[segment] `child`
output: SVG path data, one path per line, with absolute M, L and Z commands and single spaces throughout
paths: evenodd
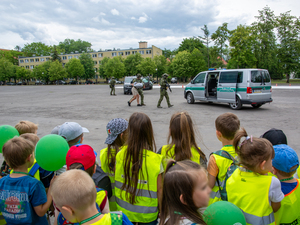
M 281 189 L 285 197 L 281 202 L 281 206 L 279 210 L 275 214 L 275 219 L 277 224 L 296 224 L 300 223 L 300 195 L 299 180 L 292 178 L 296 171 L 299 166 L 299 162 L 298 157 L 295 151 L 286 144 L 282 144 L 273 146 L 274 147 L 275 155 L 274 159 L 272 161 L 273 168 L 273 172 L 281 182 Z
M 76 170 L 69 170 L 58 176 L 53 185 L 51 192 L 52 196 L 57 208 L 61 211 L 64 217 L 69 221 L 73 223 L 78 223 L 88 225 L 95 224 L 112 224 L 116 225 L 120 224 L 127 225 L 132 225 L 126 216 L 121 212 L 109 213 L 105 214 L 101 214 L 98 210 L 95 203 L 97 195 L 94 182 L 90 176 L 84 171 L 75 169 Z
M 124 119 L 118 118 L 112 120 L 107 124 L 106 128 L 108 136 L 105 142 L 108 146 L 107 148 L 101 150 L 100 153 L 101 168 L 109 177 L 111 182 L 112 192 L 112 196 L 109 200 L 110 210 L 114 211 L 118 209 L 117 208 L 115 200 L 115 193 L 114 189 L 115 183 L 115 167 L 116 155 L 124 144 L 126 140 L 127 130 L 128 126 L 128 122 Z
M 158 215 L 158 206 L 161 190 L 161 174 L 163 173 L 163 169 L 161 156 L 153 152 L 156 149 L 152 126 L 150 118 L 146 114 L 137 112 L 132 114 L 129 120 L 128 131 L 128 138 L 125 146 L 119 151 L 116 157 L 115 176 L 115 193 L 117 205 L 117 209 L 120 210 L 126 214 L 131 222 L 135 223 L 150 224 L 156 224 Z
M 12 174 L 4 177 L 0 180 L 0 197 L 1 195 L 0 209 L 8 225 L 9 224 L 47 224 L 47 220 L 45 214 L 50 206 L 52 201 L 52 197 L 48 191 L 47 195 L 42 183 L 28 174 L 28 169 L 34 164 L 34 147 L 33 143 L 21 137 L 15 137 L 4 144 L 3 149 L 3 155 L 8 164 L 14 170 Z M 49 190 L 52 188 L 50 184 Z
M 223 190 L 222 184 L 225 180 L 226 174 L 228 169 L 233 161 L 221 156 L 217 154 L 212 153 L 210 156 L 207 169 L 208 173 L 208 179 L 209 185 L 212 189 L 209 205 L 213 203 L 221 200 L 221 196 L 220 189 Z M 231 113 L 224 113 L 217 117 L 215 121 L 216 133 L 218 140 L 222 142 L 222 146 L 221 150 L 226 151 L 225 153 L 235 158 L 237 155 L 233 146 L 233 140 L 236 133 L 240 128 L 240 122 L 238 118 L 235 114 Z
M 286 136 L 283 131 L 275 128 L 273 128 L 264 133 L 261 137 L 266 139 L 270 141 L 274 147 L 274 145 L 286 144 L 287 146 L 287 140 Z
M 78 145 L 72 146 L 69 150 L 67 154 L 66 159 L 67 170 L 78 169 L 83 170 L 89 174 L 91 178 L 96 169 L 96 156 L 93 149 L 88 145 L 84 145 L 80 144 Z M 96 201 L 97 205 L 99 208 L 101 213 L 109 213 L 109 205 L 106 191 L 102 189 L 96 187 L 97 193 Z M 63 224 L 68 224 L 69 222 L 65 220 L 65 217 L 64 219 L 61 213 L 60 213 L 57 220 L 58 224 L 62 225 Z M 55 200 L 54 203 L 56 204 Z
M 268 175 L 268 171 L 272 171 L 272 160 L 274 157 L 274 150 L 272 144 L 267 139 L 261 138 L 249 137 L 244 129 L 242 129 L 236 133 L 234 140 L 234 145 L 236 153 L 238 154 L 239 162 L 242 167 L 237 168 L 226 182 L 228 201 L 234 204 L 241 209 L 245 217 L 247 224 L 251 224 L 255 225 L 260 224 L 275 224 L 274 213 L 277 212 L 281 205 L 281 201 L 284 197 L 281 188 L 280 181 L 274 176 Z M 244 141 L 240 142 L 242 137 L 246 137 Z
M 165 158 L 164 162 L 168 159 L 172 158 L 178 161 L 189 159 L 201 165 L 206 168 L 207 160 L 205 155 L 198 146 L 196 142 L 196 139 L 194 130 L 194 126 L 192 120 L 190 116 L 187 112 L 179 112 L 181 113 L 176 113 L 172 115 L 170 122 L 169 131 L 168 142 L 170 144 L 162 146 L 161 151 L 161 155 Z M 172 143 L 169 142 L 172 137 Z M 164 168 L 167 164 L 164 163 Z
M 29 121 L 20 121 L 19 123 L 15 125 L 15 127 L 18 131 L 20 135 L 26 133 L 30 133 L 37 134 L 38 126 L 38 124 L 35 124 Z
M 164 176 L 163 190 L 160 214 L 160 221 L 159 225 L 175 225 L 202 224 L 206 224 L 198 210 L 200 208 L 208 205 L 211 188 L 208 185 L 207 175 L 204 168 L 199 165 L 199 164 L 189 160 L 186 160 L 178 162 L 171 160 L 168 164 Z

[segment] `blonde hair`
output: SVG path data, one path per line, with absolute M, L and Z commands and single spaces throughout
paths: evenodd
M 35 133 L 38 129 L 38 124 L 34 124 L 33 122 L 27 121 L 20 121 L 19 123 L 15 125 L 15 127 L 18 131 L 20 135 L 26 133 Z
M 12 139 L 11 139 L 5 143 L 2 149 L 3 156 L 8 165 L 13 169 L 14 169 L 25 164 L 26 163 L 26 159 L 33 153 L 34 149 L 34 145 L 32 142 L 21 137 L 16 137 Z
M 91 205 L 95 204 L 97 194 L 95 184 L 91 177 L 84 171 L 77 169 L 69 170 L 63 173 L 56 178 L 52 185 L 51 190 L 51 195 L 53 196 L 53 200 L 58 207 L 61 207 L 66 205 L 71 207 L 77 210 L 84 210 Z
M 25 133 L 19 136 L 21 137 L 32 142 L 34 145 L 35 146 L 39 140 L 39 138 L 36 134 L 30 133 Z

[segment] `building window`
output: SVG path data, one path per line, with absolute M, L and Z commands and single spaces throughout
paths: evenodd
M 26 69 L 29 69 L 29 66 L 27 64 Z
M 97 68 L 94 68 L 94 71 L 97 72 Z M 97 78 L 96 77 L 96 79 L 97 79 Z
M 101 61 L 99 61 L 99 66 L 101 63 Z
M 36 57 L 35 62 L 39 62 L 39 58 L 37 58 Z
M 97 65 L 97 61 L 94 61 L 94 65 Z
M 34 62 L 34 59 L 30 59 L 30 62 Z
M 48 57 L 47 56 L 46 61 L 49 61 L 51 59 Z
M 146 54 L 151 54 L 151 50 L 146 50 Z
M 75 55 L 74 58 L 79 59 L 79 56 L 77 55 Z
M 64 67 L 66 63 L 62 63 L 63 68 Z
M 97 54 L 92 54 L 92 57 L 95 58 L 97 57 Z
M 72 59 L 72 56 L 68 56 L 68 59 Z
M 98 57 L 103 57 L 103 53 L 98 53 Z
M 40 58 L 40 61 L 43 62 L 46 60 L 44 58 Z
M 128 52 L 125 52 L 125 55 L 130 55 L 130 51 L 126 51 Z
M 119 56 L 123 56 L 123 52 L 119 52 L 118 54 Z
M 144 50 L 140 50 L 139 53 L 143 55 L 144 54 Z
M 24 63 L 24 60 L 20 60 L 20 63 Z
M 25 59 L 25 63 L 28 63 L 30 61 L 27 59 Z
M 34 69 L 34 65 L 32 65 L 31 64 L 30 69 Z
M 116 52 L 112 52 L 112 55 L 113 57 L 116 56 Z
M 67 56 L 63 56 L 62 59 L 62 60 L 66 60 L 67 58 Z
M 132 53 L 133 55 L 137 53 L 137 51 L 132 51 Z

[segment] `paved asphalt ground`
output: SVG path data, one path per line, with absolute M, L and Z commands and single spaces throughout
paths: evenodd
M 273 87 L 273 103 L 264 105 L 258 109 L 254 109 L 250 106 L 245 105 L 241 110 L 234 111 L 229 108 L 228 104 L 212 104 L 201 102 L 197 102 L 194 104 L 188 104 L 184 98 L 182 85 L 173 85 L 173 93 L 169 93 L 170 99 L 174 107 L 168 108 L 165 99 L 162 103 L 163 108 L 159 109 L 156 107 L 159 96 L 159 89 L 157 85 L 153 90 L 144 91 L 145 101 L 146 107 L 137 107 L 135 101 L 130 108 L 127 103 L 131 96 L 123 94 L 123 90 L 122 85 L 117 85 L 116 92 L 117 96 L 109 96 L 109 85 L 97 85 L 21 86 L 0 86 L 0 97 L 1 101 L 0 116 L 0 125 L 8 124 L 13 126 L 21 120 L 28 120 L 39 124 L 38 135 L 40 138 L 50 133 L 54 127 L 68 121 L 74 121 L 89 129 L 90 133 L 84 134 L 84 143 L 91 145 L 98 153 L 101 149 L 106 147 L 104 142 L 107 136 L 106 131 L 106 125 L 111 119 L 119 117 L 128 119 L 133 112 L 144 112 L 149 116 L 152 122 L 154 130 L 157 149 L 167 143 L 167 139 L 169 123 L 172 114 L 181 111 L 185 111 L 189 112 L 193 119 L 199 134 L 199 146 L 207 155 L 211 152 L 222 148 L 221 143 L 216 139 L 214 120 L 221 114 L 227 112 L 233 112 L 238 116 L 241 122 L 241 126 L 245 127 L 249 135 L 259 136 L 269 129 L 274 127 L 282 129 L 288 137 L 288 144 L 300 154 L 299 116 L 300 106 L 300 92 L 299 88 L 284 86 Z

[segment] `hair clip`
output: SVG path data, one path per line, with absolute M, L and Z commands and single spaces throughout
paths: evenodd
M 252 142 L 252 138 L 253 140 L 252 134 L 250 138 L 251 144 Z
M 173 167 L 177 162 L 175 160 L 172 164 Z
M 174 211 L 174 214 L 181 215 L 182 215 L 180 212 Z

